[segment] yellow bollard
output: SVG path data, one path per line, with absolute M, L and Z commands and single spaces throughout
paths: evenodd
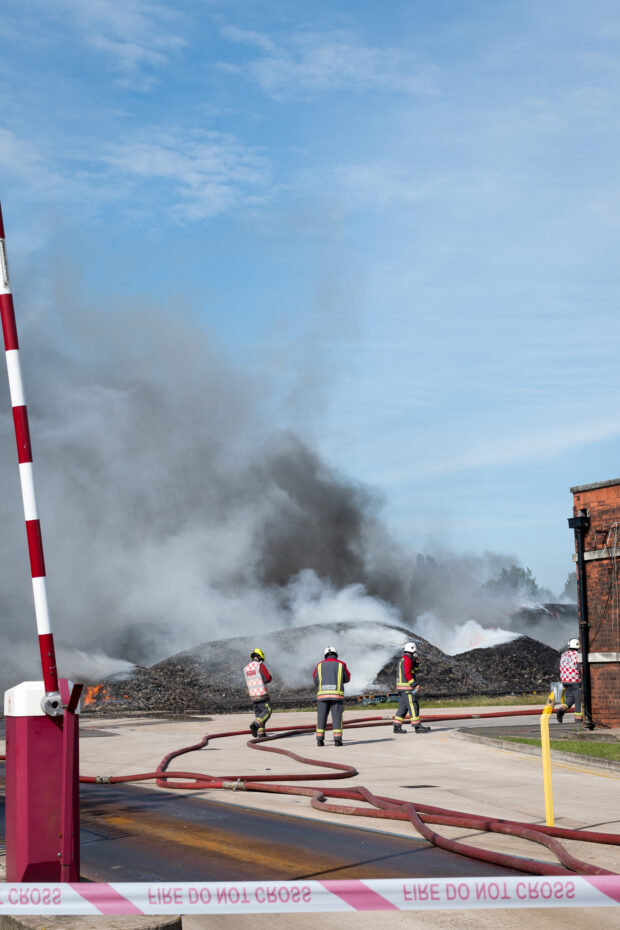
M 553 691 L 548 696 L 547 702 L 540 719 L 541 743 L 545 804 L 546 822 L 546 826 L 554 826 L 553 800 L 550 751 L 549 722 L 550 716 L 553 710 L 555 701 Z

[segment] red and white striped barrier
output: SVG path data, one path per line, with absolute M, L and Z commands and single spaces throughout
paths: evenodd
M 36 619 L 45 692 L 48 697 L 45 710 L 53 715 L 62 712 L 58 684 L 54 644 L 49 618 L 42 541 L 33 480 L 32 454 L 27 410 L 21 373 L 16 323 L 8 269 L 2 213 L 0 205 L 0 311 L 16 440 L 23 503 L 30 560 Z
M 618 906 L 620 902 L 620 875 L 606 876 L 578 876 L 440 879 L 400 879 L 266 882 L 150 883 L 0 884 L 0 914 L 118 915 L 303 913 L 314 912 L 457 910 L 512 908 L 553 908 Z

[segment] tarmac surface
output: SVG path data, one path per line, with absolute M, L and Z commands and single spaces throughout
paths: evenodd
M 431 845 L 419 838 L 399 836 L 370 828 L 365 830 L 266 811 L 256 811 L 220 801 L 210 801 L 180 793 L 155 794 L 130 785 L 82 785 L 81 790 L 81 874 L 92 881 L 116 881 L 120 872 L 130 881 L 194 882 L 256 880 L 259 873 L 261 880 L 299 881 L 354 878 L 377 879 L 414 875 L 420 878 L 445 878 L 515 876 L 522 874 L 498 865 L 492 866 Z
M 318 749 L 312 732 L 273 744 L 308 757 L 350 763 L 360 772 L 355 778 L 336 781 L 301 781 L 296 784 L 348 787 L 364 785 L 377 794 L 476 814 L 534 823 L 545 823 L 541 757 L 478 738 L 486 730 L 496 736 L 498 726 L 508 732 L 538 731 L 537 717 L 514 717 L 433 722 L 431 733 L 394 736 L 391 725 L 345 731 L 343 748 L 334 746 L 328 733 L 325 747 Z M 183 916 L 184 930 L 262 928 L 304 930 L 320 922 L 324 930 L 358 927 L 487 928 L 502 926 L 503 930 L 530 926 L 550 930 L 578 922 L 594 922 L 603 930 L 620 929 L 620 907 L 590 909 L 569 908 L 474 911 L 399 912 L 252 916 Z M 84 715 L 81 722 L 80 774 L 108 776 L 152 771 L 168 752 L 199 742 L 204 735 L 247 728 L 251 714 L 173 719 L 147 718 L 103 718 Z M 206 799 L 222 815 L 232 807 L 252 818 L 257 811 L 287 819 L 303 818 L 307 826 L 337 825 L 362 838 L 370 831 L 388 838 L 410 837 L 415 849 L 426 845 L 407 823 L 316 811 L 305 797 L 213 789 L 185 792 L 160 789 L 149 782 L 130 790 L 152 808 L 155 798 L 162 796 L 161 809 L 188 798 Z M 592 760 L 552 758 L 555 825 L 620 834 L 620 767 L 604 768 Z M 219 740 L 173 761 L 170 768 L 232 778 L 243 774 L 306 773 L 316 771 L 286 757 L 249 748 L 249 733 Z M 436 831 L 476 846 L 523 856 L 538 861 L 556 861 L 546 848 L 513 837 L 442 826 Z M 563 841 L 569 853 L 620 874 L 620 847 Z M 313 724 L 314 713 L 275 713 L 270 722 L 273 727 Z M 363 717 L 392 715 L 384 709 L 345 709 L 345 723 Z M 139 880 L 119 858 L 114 880 Z M 95 803 L 99 788 L 103 805 L 109 785 L 94 786 L 85 795 Z M 446 714 L 486 713 L 503 708 L 449 709 Z M 551 735 L 573 728 L 568 715 L 561 729 L 552 717 Z M 246 866 L 242 878 L 265 878 L 258 860 L 253 876 Z M 88 879 L 88 844 L 83 845 L 83 876 Z M 88 920 L 88 927 L 106 928 L 107 918 Z M 314 852 L 308 847 L 304 869 L 311 866 Z M 363 856 L 355 854 L 361 868 L 356 877 L 364 877 Z M 331 850 L 333 843 L 325 829 L 325 845 Z M 435 709 L 427 714 L 428 719 L 443 713 Z M 315 843 L 322 854 L 319 831 Z

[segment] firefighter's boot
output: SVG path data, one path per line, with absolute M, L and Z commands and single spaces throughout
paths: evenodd
M 423 725 L 421 724 L 417 724 L 414 728 L 414 729 L 416 733 L 425 732 L 430 732 L 432 728 Z
M 398 724 L 394 724 L 393 731 L 396 734 L 405 734 L 407 731 L 403 729 L 402 725 Z
M 252 734 L 253 738 L 257 738 L 258 733 L 259 729 L 259 725 L 256 721 L 252 721 L 252 722 L 249 727 Z

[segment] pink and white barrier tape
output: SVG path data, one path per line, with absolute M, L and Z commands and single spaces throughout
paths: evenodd
M 133 915 L 328 912 L 399 910 L 407 911 L 465 909 L 577 907 L 616 906 L 620 904 L 620 875 L 588 877 L 578 876 L 498 878 L 342 880 L 283 882 L 136 883 L 0 884 L 0 914 L 117 915 Z

